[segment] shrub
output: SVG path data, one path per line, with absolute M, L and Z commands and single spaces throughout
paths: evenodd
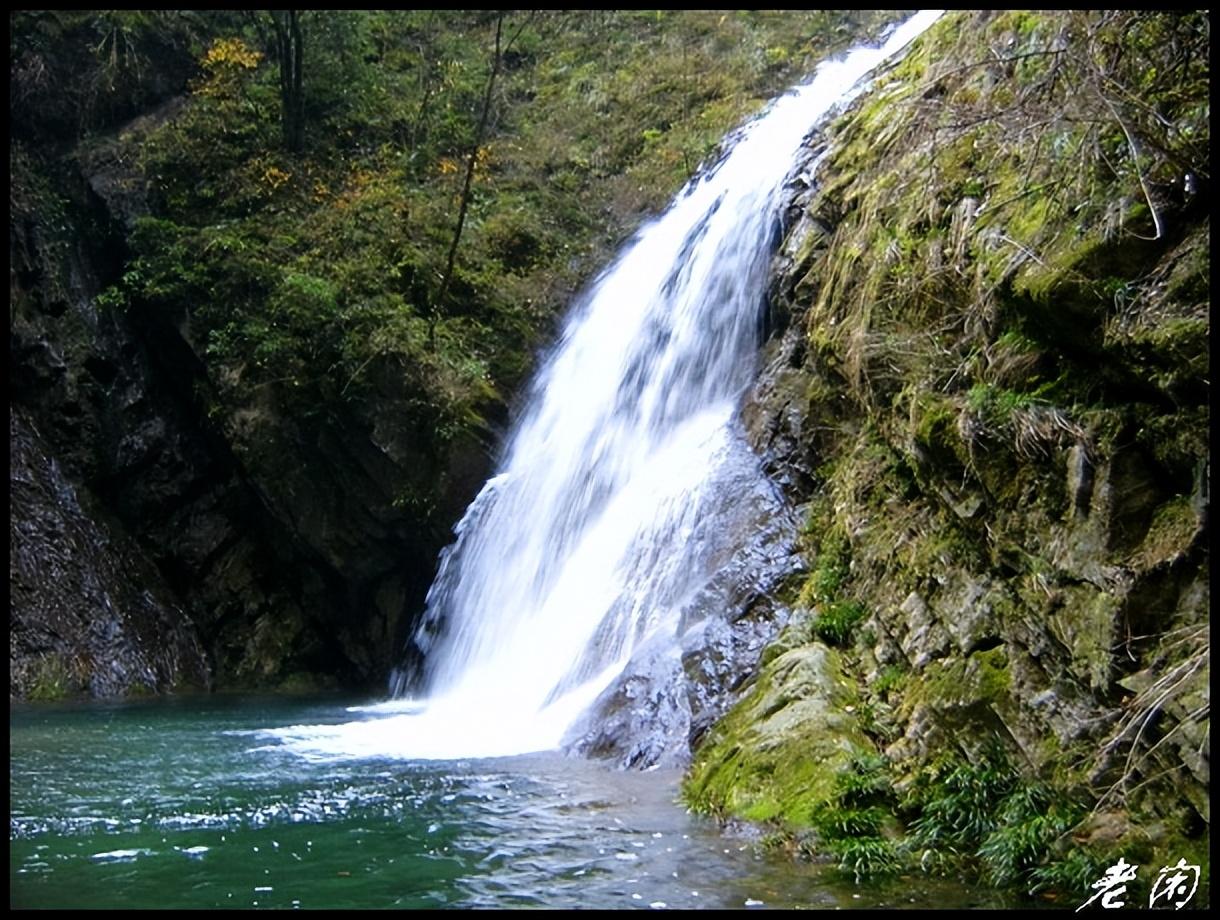
M 840 601 L 823 605 L 813 625 L 813 632 L 820 640 L 837 647 L 843 647 L 849 644 L 856 626 L 865 619 L 867 612 L 863 606 L 853 602 Z

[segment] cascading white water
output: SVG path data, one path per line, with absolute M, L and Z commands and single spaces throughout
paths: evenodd
M 526 408 L 509 438 L 500 470 L 486 485 L 456 528 L 458 539 L 443 558 L 417 642 L 428 656 L 430 684 L 427 701 L 396 701 L 367 709 L 390 717 L 330 726 L 294 726 L 274 734 L 306 756 L 466 757 L 518 753 L 556 747 L 565 730 L 610 682 L 641 643 L 675 631 L 683 604 L 707 582 L 722 549 L 705 517 L 711 486 L 738 442 L 731 420 L 755 369 L 760 309 L 788 173 L 805 138 L 818 123 L 861 91 L 866 74 L 927 28 L 941 11 L 924 11 L 900 25 L 880 48 L 859 48 L 819 67 L 813 79 L 777 100 L 763 115 L 743 128 L 717 167 L 691 181 L 664 215 L 642 229 L 574 310 L 559 341 L 533 383 Z

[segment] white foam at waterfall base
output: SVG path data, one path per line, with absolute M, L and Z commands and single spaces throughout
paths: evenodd
M 726 157 L 687 186 L 664 215 L 642 229 L 572 311 L 560 341 L 541 367 L 504 450 L 503 462 L 456 528 L 457 540 L 445 553 L 416 642 L 428 661 L 428 697 L 365 708 L 359 720 L 332 726 L 293 726 L 270 731 L 279 741 L 303 756 L 445 758 L 503 755 L 556 748 L 566 729 L 610 682 L 643 643 L 674 634 L 684 604 L 714 574 L 710 567 L 734 536 L 700 524 L 702 511 L 715 506 L 716 473 L 728 450 L 735 407 L 754 374 L 760 310 L 786 179 L 805 138 L 819 123 L 861 91 L 866 75 L 929 26 L 941 11 L 923 11 L 896 28 L 881 48 L 860 48 L 820 66 L 812 80 L 775 101 L 764 114 L 738 132 Z

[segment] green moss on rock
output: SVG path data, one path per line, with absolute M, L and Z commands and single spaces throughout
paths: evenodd
M 930 705 L 941 708 L 997 704 L 1005 701 L 1012 688 L 1006 651 L 1002 646 L 990 650 L 977 652 L 964 658 L 953 657 L 932 661 L 920 673 L 912 674 L 905 687 L 904 706 L 910 708 L 920 705 Z
M 23 679 L 27 688 L 25 696 L 30 701 L 42 702 L 59 700 L 80 694 L 83 689 L 70 662 L 60 655 L 49 653 L 26 663 Z
M 1209 385 L 1209 223 L 1198 188 L 1208 153 L 1207 15 L 1152 10 L 947 14 L 831 130 L 818 186 L 797 221 L 800 262 L 774 285 L 804 342 L 799 370 L 810 382 L 807 416 L 786 424 L 800 442 L 793 455 L 817 458 L 809 486 L 810 523 L 803 544 L 811 572 L 797 599 L 814 615 L 801 635 L 816 634 L 818 619 L 849 601 L 870 615 L 839 658 L 860 725 L 880 744 L 904 788 L 942 757 L 962 766 L 960 794 L 987 767 L 986 739 L 1001 738 L 1012 767 L 981 808 L 986 817 L 951 870 L 975 869 L 995 882 L 1071 892 L 1109 851 L 1103 842 L 1076 858 L 1068 829 L 1077 811 L 1057 809 L 1059 798 L 1089 806 L 1120 796 L 1134 826 L 1171 822 L 1196 842 L 1207 832 L 1205 745 L 1195 681 L 1207 673 L 1206 624 Z M 758 777 L 750 724 L 766 716 L 741 704 L 715 752 L 698 752 L 694 787 L 712 812 L 786 814 Z M 1184 678 L 1142 733 L 1154 675 Z M 878 817 L 846 806 L 838 817 L 872 840 Z M 794 651 L 789 640 L 778 654 L 763 654 L 769 668 Z M 908 819 L 928 813 L 927 802 L 908 801 Z
M 859 752 L 872 749 L 852 714 L 854 696 L 845 681 L 838 653 L 816 642 L 787 652 L 766 664 L 753 689 L 727 714 L 699 750 L 683 789 L 684 799 L 697 811 L 758 821 L 774 821 L 787 828 L 810 827 L 814 809 L 834 796 L 836 777 Z
M 1133 559 L 1134 564 L 1143 569 L 1151 569 L 1179 559 L 1188 551 L 1201 529 L 1201 523 L 1193 503 L 1189 497 L 1180 496 L 1163 504 L 1155 511 L 1147 532 Z

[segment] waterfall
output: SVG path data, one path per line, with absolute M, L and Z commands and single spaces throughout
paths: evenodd
M 714 167 L 691 180 L 661 217 L 643 227 L 573 309 L 561 337 L 533 381 L 526 404 L 505 446 L 502 463 L 456 527 L 457 539 L 443 556 L 416 642 L 426 655 L 428 697 L 366 707 L 380 716 L 337 726 L 293 726 L 275 734 L 305 756 L 461 757 L 498 755 L 555 748 L 568 728 L 644 644 L 674 638 L 684 607 L 706 583 L 730 547 L 710 512 L 732 487 L 744 448 L 733 418 L 754 372 L 766 273 L 777 238 L 786 179 L 808 133 L 862 90 L 867 74 L 925 30 L 941 13 L 925 10 L 895 29 L 881 47 L 862 47 L 820 66 L 811 80 L 781 97 L 725 144 L 729 151 Z

